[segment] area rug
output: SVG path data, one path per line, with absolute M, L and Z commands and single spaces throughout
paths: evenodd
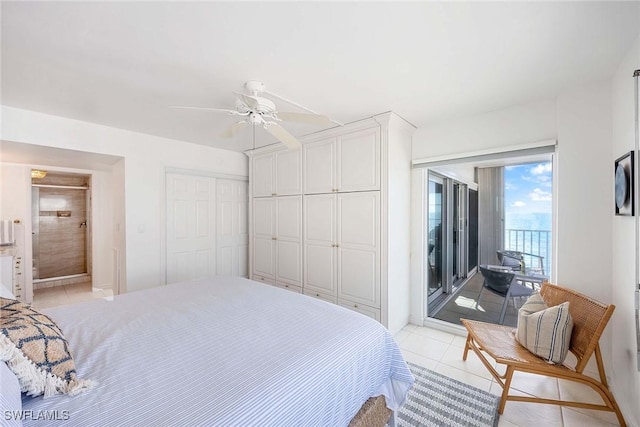
M 499 415 L 497 411 L 499 402 L 499 397 L 479 389 L 414 364 L 407 363 L 416 380 L 408 395 L 407 399 L 396 415 L 396 424 L 403 427 L 428 426 L 463 426 L 494 427 L 498 425 Z

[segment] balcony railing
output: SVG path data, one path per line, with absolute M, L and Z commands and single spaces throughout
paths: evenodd
M 552 265 L 551 248 L 552 244 L 551 237 L 551 231 L 547 230 L 505 229 L 505 249 L 527 253 L 542 256 L 544 259 L 544 270 L 546 275 L 550 274 Z M 537 265 L 538 260 L 533 257 L 524 255 L 524 261 L 527 266 L 532 266 Z

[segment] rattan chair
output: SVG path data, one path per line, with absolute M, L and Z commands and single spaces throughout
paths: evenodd
M 574 324 L 570 345 L 570 350 L 577 359 L 575 366 L 549 364 L 544 360 L 530 352 L 516 341 L 513 327 L 509 327 L 464 319 L 461 320 L 468 332 L 463 358 L 466 361 L 469 349 L 473 350 L 503 389 L 498 412 L 502 415 L 507 401 L 531 402 L 614 412 L 621 426 L 627 426 L 613 395 L 608 387 L 599 344 L 599 339 L 614 310 L 615 305 L 605 305 L 575 291 L 547 283 L 543 283 L 540 294 L 548 306 L 554 306 L 569 300 L 569 310 L 573 318 Z M 589 386 L 601 396 L 604 404 L 600 405 L 583 402 L 569 401 L 523 396 L 509 395 L 509 389 L 514 371 L 525 372 L 572 381 Z M 595 354 L 600 380 L 595 379 L 583 373 L 591 354 Z M 506 365 L 506 372 L 501 376 L 486 356 L 492 357 L 498 364 Z

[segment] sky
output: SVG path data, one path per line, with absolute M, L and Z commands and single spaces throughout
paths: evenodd
M 505 209 L 508 216 L 510 213 L 517 214 L 530 214 L 543 213 L 551 215 L 552 203 L 552 166 L 551 162 L 534 163 L 505 167 L 504 175 L 505 181 Z

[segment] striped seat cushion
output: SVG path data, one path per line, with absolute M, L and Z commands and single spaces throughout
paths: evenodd
M 553 307 L 547 307 L 539 293 L 533 293 L 519 311 L 516 335 L 517 341 L 531 352 L 551 363 L 560 364 L 564 361 L 568 353 L 573 325 L 573 320 L 569 312 L 569 301 Z
M 9 367 L 15 374 L 20 383 L 21 390 L 32 396 L 37 396 L 42 394 L 47 397 L 60 393 L 64 393 L 72 395 L 93 387 L 93 382 L 77 378 L 74 361 L 69 350 L 68 344 L 60 329 L 52 319 L 15 299 L 0 298 L 0 361 L 5 361 Z

